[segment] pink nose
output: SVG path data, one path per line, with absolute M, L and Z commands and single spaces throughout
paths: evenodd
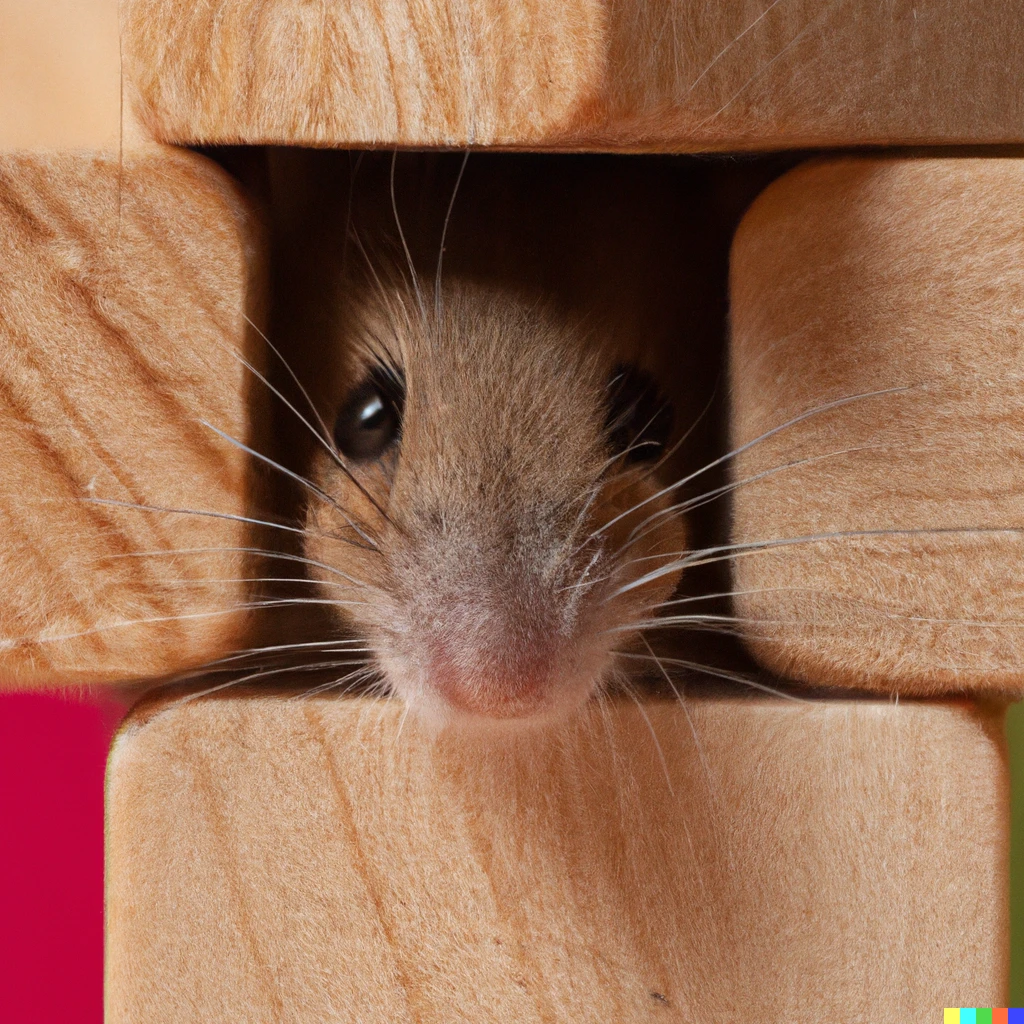
M 454 710 L 470 715 L 500 719 L 527 718 L 540 712 L 551 702 L 553 683 L 550 661 L 539 657 L 496 662 L 490 659 L 468 668 L 452 659 L 447 651 L 435 650 L 429 662 L 427 684 Z

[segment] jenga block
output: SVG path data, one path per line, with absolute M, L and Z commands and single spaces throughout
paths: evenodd
M 733 248 L 731 386 L 735 484 L 732 564 L 739 622 L 755 655 L 775 672 L 805 681 L 909 694 L 991 689 L 1020 693 L 1024 686 L 1024 414 L 1024 161 L 1012 159 L 848 159 L 811 162 L 779 180 L 758 199 L 739 229 Z
M 267 695 L 166 703 L 135 712 L 116 740 L 109 765 L 107 815 L 107 1021 L 165 1023 L 203 1020 L 319 1022 L 608 1022 L 659 1020 L 756 1024 L 834 1020 L 898 1024 L 939 1018 L 943 1005 L 1004 1005 L 1007 967 L 1007 782 L 1001 712 L 961 703 L 808 702 L 691 697 L 686 702 L 598 707 L 553 737 L 428 734 L 396 704 Z
M 791 3 L 655 3 L 642 0 L 525 0 L 350 0 L 346 3 L 298 0 L 217 0 L 199 5 L 178 0 L 123 0 L 125 69 L 139 118 L 156 139 L 184 143 L 261 142 L 348 146 L 439 146 L 460 145 L 673 151 L 880 143 L 990 143 L 1024 141 L 1024 92 L 1020 89 L 1024 10 L 1012 0 L 934 0 L 922 9 L 875 0 L 854 5 L 801 0 Z
M 243 577 L 247 576 L 249 524 L 216 515 L 249 515 L 247 455 L 200 420 L 244 442 L 248 437 L 253 379 L 239 359 L 258 355 L 245 315 L 258 321 L 259 244 L 247 208 L 225 174 L 198 155 L 162 151 L 140 155 L 0 155 L 0 601 L 0 687 L 124 680 L 158 676 L 204 662 L 233 644 L 242 616 Z
M 118 0 L 0 0 L 0 150 L 35 148 L 78 148 L 117 147 L 121 138 L 122 118 L 118 12 Z

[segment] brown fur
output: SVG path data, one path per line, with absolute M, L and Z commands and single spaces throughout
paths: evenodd
M 678 557 L 686 539 L 681 517 L 664 515 L 641 540 L 630 545 L 631 531 L 671 504 L 662 475 L 609 462 L 603 439 L 606 388 L 616 366 L 614 337 L 594 337 L 509 295 L 462 285 L 443 289 L 443 311 L 420 324 L 412 296 L 403 296 L 390 316 L 375 302 L 373 335 L 389 339 L 395 364 L 404 368 L 409 389 L 399 450 L 389 466 L 354 467 L 352 480 L 321 452 L 315 477 L 345 511 L 311 500 L 306 551 L 360 582 L 339 592 L 333 573 L 316 573 L 334 595 L 354 600 L 344 616 L 376 649 L 375 659 L 393 689 L 421 710 L 462 710 L 503 717 L 531 716 L 578 705 L 608 680 L 616 651 L 635 638 L 615 630 L 646 617 L 672 593 L 680 575 L 677 569 L 618 597 L 616 590 Z M 346 517 L 351 516 L 376 548 L 357 547 Z M 364 487 L 388 518 L 384 520 L 359 492 Z M 349 381 L 366 373 L 349 365 Z M 373 352 L 369 343 L 352 362 Z
M 126 70 L 140 120 L 163 142 L 268 142 L 362 147 L 480 145 L 679 151 L 884 143 L 1024 142 L 1024 95 L 1020 88 L 1024 10 L 1012 0 L 933 0 L 926 9 L 879 0 L 849 4 L 802 0 L 787 3 L 645 2 L 638 0 L 450 0 L 430 4 L 400 0 L 276 0 L 223 0 L 195 5 L 171 0 L 123 0 Z
M 752 650 L 772 671 L 806 682 L 915 694 L 985 689 L 1024 692 L 1024 313 L 1024 221 L 1021 216 L 1024 163 L 1008 159 L 850 159 L 810 163 L 776 182 L 761 196 L 742 223 L 733 248 L 731 377 L 734 445 L 743 445 L 786 420 L 835 400 L 895 387 L 905 391 L 856 400 L 805 420 L 748 449 L 735 462 L 736 481 L 808 458 L 813 460 L 739 486 L 735 496 L 734 541 L 742 543 L 818 535 L 835 531 L 882 531 L 881 535 L 796 544 L 739 555 L 734 562 L 737 613 Z
M 396 704 L 262 697 L 152 707 L 130 720 L 113 747 L 108 775 L 106 1005 L 108 1023 L 289 1020 L 405 1024 L 671 1021 L 722 1024 L 832 1021 L 898 1024 L 938 1020 L 944 1005 L 1005 1005 L 1007 961 L 1007 774 L 1000 713 L 965 705 L 690 699 L 684 716 L 675 702 L 597 707 L 539 742 L 473 743 L 461 732 L 434 740 Z
M 249 211 L 224 174 L 199 156 L 167 151 L 142 155 L 33 155 L 0 157 L 0 439 L 4 465 L 0 490 L 0 687 L 150 678 L 205 662 L 236 642 L 244 587 L 228 581 L 247 576 L 247 556 L 228 549 L 249 543 L 245 524 L 192 515 L 159 514 L 95 503 L 93 499 L 248 515 L 252 505 L 243 453 L 199 424 L 200 417 L 243 440 L 249 435 L 248 379 L 233 351 L 252 346 L 243 311 L 257 318 L 261 254 Z M 221 553 L 142 557 L 136 554 L 213 547 Z

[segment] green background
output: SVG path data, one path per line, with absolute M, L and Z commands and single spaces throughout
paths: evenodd
M 1012 791 L 1011 876 L 1011 929 L 1012 937 L 1010 1006 L 1024 1007 L 1024 703 L 1013 706 L 1009 711 L 1007 728 L 1009 740 Z

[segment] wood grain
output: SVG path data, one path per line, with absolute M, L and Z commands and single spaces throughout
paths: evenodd
M 762 194 L 741 225 L 732 250 L 732 442 L 740 447 L 794 418 L 811 414 L 744 450 L 735 465 L 734 541 L 749 546 L 733 562 L 737 610 L 755 655 L 774 671 L 803 681 L 913 694 L 989 688 L 1024 692 L 1024 598 L 1019 573 L 1024 560 L 1024 268 L 1024 162 L 1011 159 L 850 159 L 813 162 L 787 175 Z M 822 406 L 861 395 L 830 410 Z M 835 530 L 849 535 L 821 540 Z
M 202 515 L 150 512 L 109 502 L 244 515 L 250 499 L 247 458 L 199 421 L 204 419 L 240 439 L 248 437 L 250 382 L 237 355 L 254 347 L 243 314 L 258 318 L 259 237 L 242 197 L 221 171 L 200 156 L 169 152 L 118 155 L 0 155 L 0 550 L 0 687 L 119 681 L 157 676 L 203 662 L 233 643 L 243 614 L 238 609 L 247 557 L 236 549 L 247 542 L 245 523 Z
M 506 738 L 424 734 L 398 704 L 266 695 L 150 705 L 130 718 L 114 745 L 107 778 L 107 1020 L 112 1024 L 220 1020 L 489 1022 L 672 1021 L 759 1024 L 837 1020 L 878 1024 L 934 1019 L 944 1005 L 1000 1005 L 1007 978 L 1007 784 L 1000 711 L 960 703 L 802 702 L 690 697 L 685 710 L 676 704 L 608 705 L 553 736 Z
M 1012 0 L 871 0 L 866 4 L 827 0 L 647 3 L 642 0 L 445 0 L 352 0 L 344 5 L 324 0 L 218 0 L 198 5 L 175 0 L 123 0 L 125 67 L 135 110 L 152 136 L 166 142 L 261 142 L 345 146 L 495 146 L 686 151 L 882 143 L 988 143 L 1024 141 L 1024 10 Z

